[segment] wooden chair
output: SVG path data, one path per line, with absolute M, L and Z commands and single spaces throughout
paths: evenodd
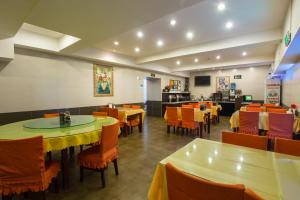
M 236 133 L 232 132 L 222 132 L 222 142 L 226 143 L 231 144 L 248 147 L 257 149 L 266 150 L 267 150 L 268 140 L 269 139 L 265 136 L 260 136 L 245 134 Z
M 266 110 L 262 107 L 255 107 L 247 106 L 246 109 L 247 111 L 254 112 L 263 112 Z
M 43 117 L 46 118 L 52 118 L 59 117 L 59 113 L 51 113 L 49 114 L 44 114 Z
M 259 113 L 257 112 L 240 111 L 239 114 L 239 132 L 249 134 L 258 135 L 259 133 Z
M 170 133 L 170 127 L 174 127 L 173 128 L 175 134 L 175 130 L 176 128 L 178 132 L 178 130 L 181 125 L 181 123 L 182 121 L 178 119 L 177 107 L 168 107 L 166 108 L 167 116 L 167 133 Z
M 273 113 L 269 113 L 269 129 L 267 134 L 270 139 L 274 139 L 276 137 L 284 138 L 288 139 L 292 139 L 293 135 L 293 131 L 294 115 L 292 114 Z
M 281 108 L 267 108 L 267 112 L 272 113 L 287 113 L 287 109 Z
M 275 138 L 275 142 L 274 151 L 278 153 L 288 154 L 291 155 L 296 156 L 300 156 L 300 141 L 298 140 L 293 140 L 281 138 Z
M 187 129 L 188 131 L 192 131 L 193 135 L 198 135 L 199 127 L 199 123 L 194 120 L 194 109 L 192 108 L 181 108 L 182 118 L 182 129 Z
M 92 112 L 93 116 L 108 116 L 108 113 L 106 112 L 93 112 L 93 114 Z
M 118 140 L 119 125 L 117 122 L 116 124 L 105 126 L 102 127 L 102 131 L 101 136 L 100 145 L 96 145 L 84 150 L 78 154 L 78 163 L 80 167 L 80 180 L 82 183 L 84 176 L 84 169 L 94 170 L 102 172 L 101 173 L 102 186 L 104 189 L 105 185 L 105 182 L 104 171 L 111 162 L 114 162 L 115 174 L 118 175 L 118 166 L 117 162 L 118 154 L 118 150 L 117 146 Z
M 45 193 L 53 179 L 55 186 L 56 192 L 58 192 L 58 182 L 57 177 L 60 170 L 60 166 L 59 162 L 52 161 L 45 164 L 43 146 L 43 139 L 41 135 L 37 137 L 17 140 L 0 140 L 0 162 L 1 160 L 0 169 L 0 195 L 2 195 L 3 199 L 10 196 L 31 191 L 36 192 L 42 192 L 42 199 L 46 199 Z
M 226 200 L 244 200 L 244 193 L 245 189 L 244 185 L 240 184 L 233 185 L 217 183 L 209 181 L 187 174 L 176 168 L 171 164 L 167 162 L 166 166 L 166 172 L 167 184 L 169 200 L 186 200 L 184 199 L 193 200 L 221 200 L 219 199 Z

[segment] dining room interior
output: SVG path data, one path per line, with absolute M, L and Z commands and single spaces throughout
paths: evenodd
M 300 198 L 300 94 L 300 0 L 133 0 L 129 1 L 33 0 L 0 0 L 0 200 L 41 199 L 69 200 L 73 199 L 88 200 L 100 199 L 107 200 L 269 200 L 277 199 L 296 200 Z

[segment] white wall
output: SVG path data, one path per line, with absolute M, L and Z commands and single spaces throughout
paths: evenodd
M 127 68 L 114 67 L 114 96 L 110 97 L 93 97 L 93 64 L 90 62 L 59 56 L 36 52 L 30 50 L 16 49 L 15 59 L 6 65 L 0 72 L 0 113 L 37 110 L 76 107 L 103 105 L 110 103 L 120 104 L 127 103 L 143 102 L 144 98 L 143 86 L 143 78 L 150 76 L 150 72 L 140 71 Z M 161 78 L 161 90 L 169 81 L 169 79 L 185 80 L 182 78 L 161 74 L 156 74 L 156 77 Z
M 0 60 L 10 60 L 14 58 L 14 47 L 13 38 L 6 38 L 8 39 L 4 39 L 0 40 Z
M 300 104 L 300 97 L 299 93 L 300 89 L 300 63 L 298 63 L 291 69 L 287 71 L 283 79 L 282 84 L 282 103 L 288 106 L 292 105 L 290 104 L 296 104 L 299 108 Z
M 261 67 L 256 67 L 232 69 L 222 70 L 207 71 L 194 73 L 191 74 L 190 83 L 190 87 L 191 93 L 197 97 L 201 95 L 205 97 L 209 97 L 212 93 L 216 92 L 216 76 L 230 76 L 230 82 L 235 82 L 237 86 L 237 89 L 241 89 L 243 94 L 247 94 L 252 95 L 254 100 L 264 100 L 265 85 L 265 81 L 269 71 L 269 66 L 263 66 Z M 211 76 L 211 85 L 207 86 L 195 87 L 194 84 L 194 77 L 202 75 L 207 75 Z M 242 79 L 234 79 L 234 75 L 242 75 Z

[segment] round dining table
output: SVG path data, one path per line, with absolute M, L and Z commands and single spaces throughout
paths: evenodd
M 59 124 L 59 117 L 51 118 L 40 118 L 16 122 L 0 126 L 0 140 L 8 140 L 21 139 L 33 137 L 38 136 L 43 136 L 44 146 L 44 152 L 61 151 L 62 168 L 63 176 L 63 185 L 66 190 L 69 186 L 68 159 L 68 148 L 83 145 L 99 142 L 101 134 L 102 126 L 109 125 L 116 123 L 118 120 L 114 118 L 110 117 L 96 117 L 89 115 L 73 115 L 71 118 L 71 122 L 63 125 Z

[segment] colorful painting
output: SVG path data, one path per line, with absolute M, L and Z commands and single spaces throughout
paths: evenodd
M 95 97 L 104 96 L 113 96 L 113 68 L 109 66 L 105 66 L 96 64 L 94 64 L 94 95 Z
M 180 91 L 181 89 L 181 81 L 179 80 L 169 80 L 169 83 L 170 89 L 176 91 Z
M 216 77 L 216 90 L 219 91 L 229 90 L 230 88 L 230 76 L 225 76 L 223 77 Z

